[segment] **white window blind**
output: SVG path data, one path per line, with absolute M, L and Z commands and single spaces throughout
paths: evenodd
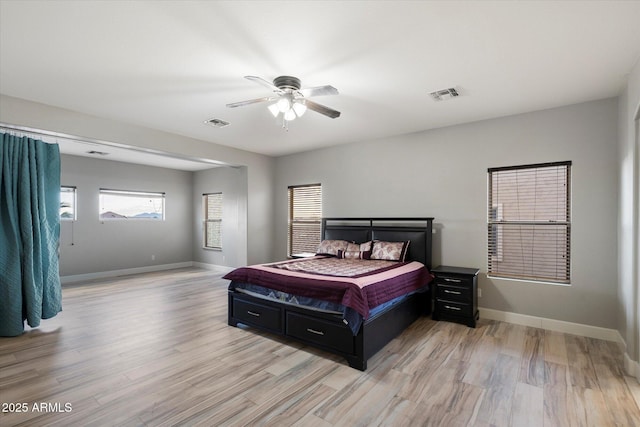
M 570 244 L 571 224 L 570 215 L 571 161 L 488 169 L 488 276 L 560 283 L 570 283 Z
M 222 249 L 221 237 L 222 231 L 222 201 L 223 197 L 222 193 L 210 193 L 208 194 L 203 194 L 204 218 L 204 247 L 214 249 Z
M 76 206 L 77 204 L 77 192 L 76 187 L 72 186 L 61 186 L 60 195 L 60 220 L 66 220 L 75 221 L 77 218 Z
M 303 253 L 315 253 L 320 242 L 321 234 L 322 206 L 322 193 L 321 184 L 311 184 L 313 185 L 291 186 L 288 189 L 288 209 L 289 213 L 288 230 L 288 256 Z
M 99 198 L 100 220 L 164 220 L 165 193 L 106 189 L 101 188 L 99 191 Z

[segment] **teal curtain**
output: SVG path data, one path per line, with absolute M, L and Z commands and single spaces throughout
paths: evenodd
M 59 215 L 60 193 L 60 157 L 58 145 L 0 132 L 3 141 L 0 147 L 0 336 L 16 336 L 24 333 L 24 322 L 33 327 L 39 326 L 40 320 L 53 317 L 61 311 L 61 287 L 59 275 L 58 248 L 60 229 Z

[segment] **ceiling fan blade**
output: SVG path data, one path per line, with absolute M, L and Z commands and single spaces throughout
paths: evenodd
M 313 102 L 309 100 L 305 99 L 305 104 L 307 107 L 309 109 L 334 119 L 335 118 L 340 117 L 341 113 L 338 111 L 317 103 Z
M 264 79 L 260 77 L 254 76 L 245 76 L 245 78 L 249 80 L 257 83 L 267 87 L 268 88 L 277 93 L 282 93 L 282 90 L 277 87 L 272 83 L 267 81 Z
M 321 86 L 301 89 L 298 92 L 302 94 L 302 95 L 306 97 L 318 96 L 335 95 L 339 95 L 338 90 L 334 87 L 330 85 Z
M 279 98 L 275 97 L 263 97 L 261 98 L 253 99 L 244 101 L 227 104 L 226 105 L 227 107 L 232 108 L 244 106 L 256 103 L 265 102 L 274 100 Z

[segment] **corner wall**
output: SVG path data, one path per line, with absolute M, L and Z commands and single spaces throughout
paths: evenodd
M 194 173 L 192 190 L 194 211 L 193 232 L 193 260 L 198 263 L 229 267 L 239 267 L 247 264 L 247 254 L 241 250 L 245 247 L 247 240 L 247 231 L 246 227 L 247 207 L 246 199 L 247 187 L 247 167 L 220 167 Z M 203 194 L 222 192 L 222 250 L 204 249 L 204 219 Z
M 625 366 L 628 373 L 640 379 L 640 251 L 639 245 L 640 223 L 640 138 L 639 134 L 640 108 L 640 61 L 638 61 L 631 72 L 626 85 L 619 99 L 619 136 L 618 147 L 619 181 L 618 249 L 620 255 L 618 265 L 619 274 L 618 291 L 618 329 L 626 344 Z
M 61 185 L 77 187 L 77 221 L 61 221 L 60 246 L 60 275 L 64 277 L 111 271 L 192 262 L 192 235 L 188 232 L 193 216 L 193 205 L 191 191 L 192 173 L 167 169 L 77 156 L 61 155 Z M 99 216 L 99 188 L 157 192 L 165 192 L 165 221 L 142 220 L 120 221 L 100 221 Z

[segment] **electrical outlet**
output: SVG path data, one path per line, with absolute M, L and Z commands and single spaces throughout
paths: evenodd
M 151 260 L 154 261 L 155 261 L 155 255 L 151 255 Z
M 480 288 L 477 289 L 478 297 L 479 298 L 483 297 L 482 296 L 482 289 Z

